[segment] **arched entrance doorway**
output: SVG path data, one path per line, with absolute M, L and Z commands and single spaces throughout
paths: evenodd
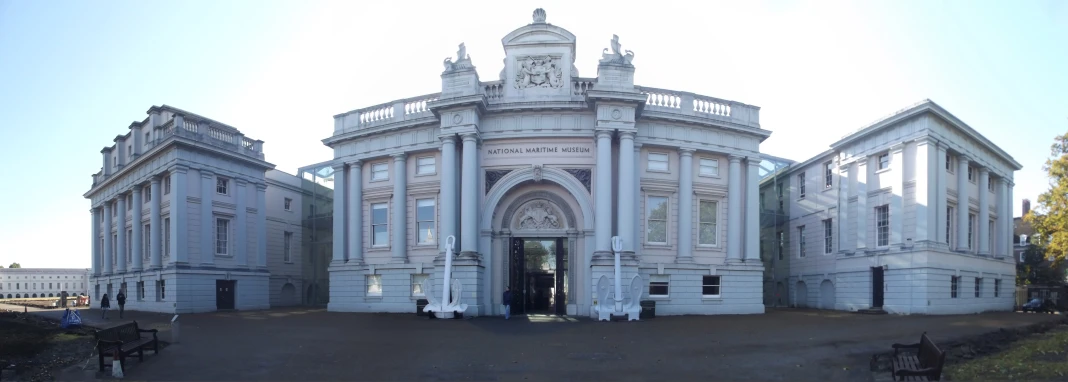
M 836 301 L 835 290 L 833 283 L 829 280 L 823 280 L 820 285 L 820 308 L 823 309 L 834 310 Z
M 798 308 L 808 308 L 808 296 L 807 287 L 804 281 L 798 281 L 796 285 L 796 299 L 795 306 Z

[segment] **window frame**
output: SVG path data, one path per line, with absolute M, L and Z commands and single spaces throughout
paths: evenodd
M 438 205 L 435 197 L 431 197 L 427 198 L 419 198 L 415 200 L 415 211 L 416 245 L 430 246 L 438 244 L 437 217 Z M 419 211 L 420 207 L 420 203 L 425 201 L 430 201 L 433 212 L 431 214 L 431 220 L 420 220 L 420 216 Z M 433 232 L 433 239 L 428 241 L 423 241 L 422 228 L 422 223 L 429 223 Z
M 994 282 L 994 298 L 999 298 L 1000 296 L 1000 289 L 1001 279 L 995 277 Z
M 643 236 L 645 244 L 649 245 L 664 246 L 669 245 L 670 233 L 671 197 L 669 196 L 657 194 L 649 194 L 645 196 L 644 216 L 645 232 Z M 664 242 L 650 240 L 651 221 L 653 221 L 650 206 L 650 200 L 654 198 L 664 199 L 664 203 L 666 208 L 664 219 L 657 219 L 656 221 L 663 221 L 665 229 L 664 232 Z
M 370 164 L 370 182 L 389 181 L 389 165 L 388 161 L 383 161 Z M 381 178 L 377 177 L 377 174 L 384 174 Z M 380 166 L 383 168 L 380 170 L 375 168 Z
M 886 170 L 890 168 L 892 163 L 891 162 L 890 153 L 882 153 L 877 156 L 877 171 Z
M 806 173 L 803 171 L 796 175 L 796 178 L 798 183 L 798 187 L 799 193 L 798 199 L 804 199 L 806 195 Z
M 216 176 L 216 193 L 219 195 L 229 195 L 230 188 L 229 185 L 229 179 L 225 177 Z
M 167 174 L 167 175 L 163 177 L 162 182 L 163 190 L 162 194 L 165 195 L 169 195 L 171 191 L 171 178 L 170 174 Z
M 983 278 L 979 277 L 974 278 L 974 280 L 975 285 L 974 296 L 976 298 L 982 298 L 982 288 Z
M 370 235 L 370 243 L 372 248 L 388 248 L 390 244 L 390 209 L 391 207 L 387 201 L 382 201 L 380 202 L 374 202 L 370 204 L 369 208 L 371 228 Z M 380 206 L 384 207 L 385 213 L 384 222 L 376 223 L 374 219 L 375 215 L 376 206 Z M 384 243 L 377 243 L 375 239 L 376 238 L 376 234 L 375 230 L 376 226 L 383 226 L 385 229 L 385 234 Z
M 975 167 L 969 164 L 968 167 L 968 181 L 971 183 L 975 184 L 977 181 L 976 171 Z
M 426 297 L 426 291 L 422 290 L 422 281 L 429 278 L 429 274 L 423 273 L 414 273 L 410 275 L 411 286 L 410 295 L 412 297 Z M 418 286 L 419 291 L 416 290 Z M 422 280 L 416 281 L 421 278 Z
M 805 258 L 807 255 L 805 248 L 806 247 L 805 238 L 805 225 L 801 225 L 797 227 L 798 237 L 798 258 Z
M 150 236 L 151 238 L 151 223 L 143 223 L 143 236 L 142 241 L 143 245 L 142 252 L 142 258 L 146 259 L 150 259 L 151 243 Z
M 234 238 L 233 232 L 232 217 L 220 215 L 215 215 L 213 222 L 213 237 L 214 255 L 218 257 L 231 257 L 234 255 L 232 249 Z M 220 239 L 220 228 L 224 229 L 225 238 Z M 225 227 L 220 227 L 220 222 L 225 222 Z M 221 247 L 225 252 L 218 252 Z M 220 248 L 220 241 L 222 245 Z
M 163 248 L 161 248 L 161 257 L 170 257 L 170 242 L 171 238 L 170 229 L 171 224 L 169 215 L 168 216 L 163 217 L 163 228 L 162 232 L 163 240 Z
M 292 203 L 293 199 L 292 198 L 284 197 L 283 206 L 285 211 L 292 211 Z
M 720 177 L 720 162 L 718 158 L 698 157 L 698 176 L 716 178 Z M 703 171 L 707 168 L 716 170 L 713 173 L 706 173 Z M 706 165 L 706 161 L 709 163 L 715 165 Z
M 824 185 L 825 189 L 831 189 L 833 186 L 833 161 L 828 161 L 824 163 L 825 168 L 824 169 Z
M 876 247 L 889 247 L 890 231 L 890 220 L 889 205 L 886 204 L 875 207 L 876 227 Z
M 778 245 L 778 260 L 784 260 L 785 244 L 785 235 L 784 231 L 781 230 L 777 231 Z
M 946 171 L 950 174 L 955 174 L 955 160 L 956 158 L 954 156 L 947 152 L 946 155 Z
M 711 248 L 719 247 L 718 234 L 719 206 L 718 200 L 712 199 L 702 199 L 698 198 L 698 238 L 697 242 L 699 247 L 713 247 Z M 712 203 L 714 210 L 714 215 L 711 222 L 703 221 L 702 222 L 701 205 L 705 203 Z M 702 240 L 702 233 L 705 231 L 701 228 L 706 225 L 712 225 L 712 239 L 711 243 L 704 243 Z
M 370 274 L 365 276 L 366 285 L 365 292 L 367 297 L 382 297 L 383 294 L 382 275 L 378 274 Z
M 293 232 L 287 231 L 283 231 L 283 262 L 289 264 L 293 263 L 292 256 L 292 244 Z
M 670 173 L 670 156 L 665 152 L 651 152 L 653 151 L 647 153 L 646 160 L 646 170 L 651 172 Z M 663 163 L 663 169 L 658 168 L 654 168 L 653 163 Z M 664 160 L 653 160 L 654 155 L 658 157 L 662 156 Z
M 720 275 L 702 275 L 702 298 L 722 298 L 722 279 Z M 715 288 L 715 294 L 706 293 L 707 288 Z
M 977 214 L 972 214 L 969 210 L 968 221 L 968 250 L 972 250 L 977 248 L 977 236 L 974 231 L 976 226 Z
M 652 274 L 649 279 L 648 293 L 650 298 L 670 298 L 670 275 L 658 274 Z M 654 294 L 654 287 L 663 288 L 663 294 Z
M 959 297 L 959 288 L 960 276 L 951 276 L 951 298 L 955 299 Z
M 825 246 L 824 251 L 824 255 L 833 253 L 833 220 L 830 218 L 823 220 L 824 236 L 824 244 Z
M 420 176 L 435 175 L 436 173 L 437 165 L 436 156 L 430 155 L 432 156 L 425 156 L 417 157 L 415 161 L 415 175 Z M 429 166 L 430 168 L 429 172 L 423 172 L 422 168 Z M 431 161 L 429 164 L 421 163 L 422 161 L 428 159 Z

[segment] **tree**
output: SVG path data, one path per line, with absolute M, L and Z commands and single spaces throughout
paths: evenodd
M 16 262 L 11 264 L 10 263 L 9 268 L 15 269 L 13 268 L 21 268 L 21 265 L 18 263 Z
M 1049 190 L 1039 195 L 1036 208 L 1024 217 L 1033 227 L 1037 244 L 1043 247 L 1046 257 L 1052 258 L 1048 265 L 1054 269 L 1059 269 L 1060 265 L 1065 261 L 1068 254 L 1068 134 L 1056 137 L 1051 148 L 1051 158 L 1047 159 L 1043 167 L 1049 178 Z M 1060 282 L 1065 281 L 1061 277 Z
M 1055 285 L 1064 282 L 1064 275 L 1063 262 L 1055 264 L 1049 261 L 1045 250 L 1041 245 L 1029 244 L 1023 255 L 1023 261 L 1017 264 L 1017 285 Z

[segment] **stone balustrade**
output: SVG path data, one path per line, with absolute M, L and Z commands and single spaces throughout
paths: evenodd
M 759 107 L 732 101 L 699 95 L 691 93 L 649 87 L 637 86 L 640 91 L 647 96 L 645 110 L 722 120 L 751 127 L 759 128 Z
M 591 90 L 596 82 L 596 78 L 574 78 L 572 82 L 573 92 L 574 95 L 578 95 L 585 96 L 589 90 Z
M 440 93 L 433 93 L 421 96 L 398 100 L 352 111 L 336 116 L 344 119 L 346 126 L 351 129 L 362 129 L 375 126 L 433 116 L 433 114 L 428 107 L 429 103 L 439 99 Z
M 503 98 L 504 94 L 504 86 L 502 81 L 494 81 L 490 82 L 482 82 L 485 98 L 491 102 Z

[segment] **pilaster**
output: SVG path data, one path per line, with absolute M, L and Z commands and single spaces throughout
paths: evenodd
M 743 157 L 733 154 L 728 156 L 729 162 L 728 187 L 728 198 L 727 255 L 727 260 L 730 262 L 742 261 L 742 249 L 743 245 L 742 232 L 742 212 L 743 207 L 742 200 L 743 197 L 742 192 L 741 161 Z
M 235 218 L 236 226 L 235 232 L 236 236 L 236 241 L 234 247 L 234 256 L 235 262 L 238 267 L 246 267 L 248 264 L 249 251 L 247 249 L 248 238 L 247 209 L 248 196 L 247 187 L 248 182 L 243 179 L 234 179 L 235 186 L 235 193 L 234 193 L 236 208 L 236 214 Z
M 256 218 L 257 246 L 257 267 L 265 269 L 267 267 L 266 232 L 266 216 L 267 212 L 266 203 L 266 193 L 267 185 L 264 183 L 256 183 L 257 201 L 257 214 Z
M 114 243 L 112 233 L 113 220 L 112 218 L 114 211 L 113 200 L 108 200 L 103 202 L 104 226 L 102 231 L 103 239 L 103 275 L 111 275 L 114 271 L 113 267 L 114 251 Z
M 439 240 L 439 257 L 443 256 L 446 250 L 446 242 L 443 238 L 451 236 L 456 236 L 458 232 L 456 223 L 459 219 L 457 215 L 458 207 L 457 199 L 459 175 L 457 171 L 457 162 L 456 135 L 448 134 L 439 137 L 441 144 L 441 187 L 439 204 L 441 217 Z
M 188 227 L 187 185 L 188 167 L 181 165 L 176 165 L 171 173 L 170 212 L 170 261 L 177 265 L 184 265 L 188 264 Z M 179 121 L 176 118 L 176 127 Z
M 95 207 L 90 210 L 92 222 L 91 223 L 91 243 L 92 253 L 91 274 L 94 276 L 100 276 L 102 266 L 101 259 L 101 242 L 99 237 L 100 233 L 100 209 Z
M 957 185 L 957 238 L 956 249 L 959 251 L 970 252 L 968 237 L 969 207 L 970 209 L 969 194 L 969 183 L 967 175 L 970 162 L 970 158 L 961 154 L 958 158 Z
M 480 166 L 478 160 L 478 153 L 479 137 L 477 133 L 467 133 L 462 135 L 463 144 L 462 149 L 462 157 L 461 190 L 461 247 L 460 258 L 477 258 L 479 250 L 478 240 L 479 198 L 479 189 L 478 185 Z
M 345 216 L 346 199 L 345 188 L 347 183 L 345 177 L 345 167 L 343 163 L 337 163 L 332 166 L 333 172 L 333 219 L 332 232 L 333 236 L 332 247 L 332 263 L 336 265 L 344 262 L 344 257 L 346 248 L 345 235 L 345 225 L 346 221 Z
M 215 229 L 214 222 L 213 205 L 214 195 L 216 191 L 215 174 L 207 169 L 199 169 L 201 186 L 200 195 L 200 242 L 201 243 L 199 264 L 213 265 L 215 256 L 215 242 L 213 233 Z
M 915 172 L 915 186 L 914 190 L 915 198 L 915 242 L 927 243 L 935 239 L 937 230 L 937 205 L 935 204 L 937 189 L 937 141 L 927 137 L 916 141 Z
M 990 235 L 989 224 L 989 206 L 988 202 L 989 188 L 989 170 L 986 168 L 979 168 L 978 191 L 979 212 L 977 218 L 978 240 L 978 255 L 982 256 L 986 256 L 990 255 L 989 240 Z
M 347 205 L 348 209 L 348 232 L 347 239 L 349 244 L 347 255 L 344 261 L 348 263 L 357 264 L 363 264 L 363 181 L 362 170 L 363 162 L 359 160 L 348 163 L 349 167 L 348 183 L 349 189 L 349 196 Z
M 745 239 L 745 250 L 744 257 L 747 262 L 760 262 L 759 243 L 760 238 L 759 205 L 759 167 L 761 159 L 756 156 L 747 157 L 748 171 L 746 175 L 746 206 L 745 229 L 744 235 Z
M 869 213 L 867 205 L 868 197 L 869 158 L 865 156 L 857 158 L 856 165 L 856 173 L 857 185 L 855 194 L 857 198 L 856 245 L 856 254 L 863 254 L 867 249 L 867 228 L 869 224 L 868 215 Z
M 623 239 L 623 252 L 633 253 L 637 239 L 634 222 L 638 204 L 635 195 L 635 184 L 637 180 L 637 167 L 632 166 L 635 157 L 634 142 L 635 133 L 631 131 L 620 131 L 619 135 L 620 141 L 618 173 L 619 171 L 619 196 L 616 210 L 619 216 L 617 222 L 617 232 Z
M 159 269 L 163 266 L 161 260 L 162 244 L 161 240 L 163 227 L 161 219 L 161 177 L 158 175 L 152 177 L 150 185 L 150 193 L 151 197 L 150 206 L 150 235 L 149 239 L 150 247 L 150 264 L 149 269 Z
M 143 189 L 141 185 L 133 185 L 132 202 L 131 231 L 132 235 L 131 242 L 131 256 L 132 262 L 131 271 L 141 271 L 143 268 L 143 240 L 144 230 L 141 222 L 143 201 L 142 198 Z M 132 134 L 136 136 L 140 134 Z
M 889 244 L 896 248 L 900 248 L 905 245 L 904 220 L 905 215 L 904 211 L 905 183 L 905 179 L 904 175 L 905 167 L 903 153 L 905 145 L 901 142 L 890 147 L 891 166 L 890 176 L 892 184 L 892 195 L 889 208 L 890 230 Z
M 392 237 L 392 263 L 407 263 L 407 230 L 408 226 L 407 211 L 407 191 L 406 187 L 407 177 L 406 173 L 407 165 L 406 163 L 407 153 L 398 153 L 392 155 L 393 161 L 394 178 L 393 182 Z
M 693 186 L 693 164 L 692 157 L 695 150 L 687 148 L 679 148 L 679 175 L 678 214 L 679 218 L 678 225 L 678 245 L 676 257 L 676 263 L 689 263 L 693 262 L 692 252 L 693 246 L 692 242 L 693 234 L 693 201 L 694 197 Z
M 117 249 L 116 254 L 116 273 L 124 273 L 128 271 L 127 264 L 126 227 L 126 222 L 127 206 L 125 194 L 119 194 L 117 198 L 117 215 L 118 219 L 116 227 L 116 239 L 117 243 L 115 243 Z
M 595 200 L 594 212 L 595 216 L 595 256 L 611 256 L 611 241 L 612 175 L 611 153 L 612 149 L 612 132 L 608 130 L 596 130 L 595 135 L 597 144 L 596 149 Z
M 942 245 L 949 246 L 949 237 L 947 236 L 948 226 L 947 214 L 948 210 L 947 193 L 948 178 L 947 173 L 947 146 L 943 143 L 938 143 L 936 148 L 937 150 L 936 156 L 937 164 L 935 180 L 936 179 L 934 199 L 935 213 L 937 221 L 935 229 L 935 240 Z
M 838 174 L 837 178 L 838 186 L 838 206 L 837 210 L 838 226 L 838 252 L 845 252 L 853 246 L 853 242 L 851 242 L 848 234 L 850 225 L 849 212 L 849 198 L 851 194 L 851 175 L 855 174 L 855 171 L 850 172 L 849 168 L 853 164 L 837 162 Z

